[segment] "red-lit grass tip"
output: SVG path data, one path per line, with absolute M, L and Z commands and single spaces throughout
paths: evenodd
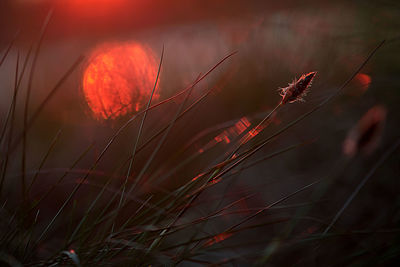
M 385 107 L 377 105 L 367 111 L 364 115 L 359 121 L 349 132 L 343 144 L 343 152 L 346 156 L 351 157 L 355 155 L 360 152 L 365 155 L 371 154 L 377 147 L 381 138 L 386 118 L 386 114 L 387 112 Z
M 314 71 L 307 74 L 303 74 L 299 79 L 296 79 L 286 87 L 284 88 L 280 88 L 280 94 L 282 97 L 281 105 L 288 103 L 292 103 L 298 101 L 304 101 L 303 97 L 307 94 L 314 78 L 317 72 Z

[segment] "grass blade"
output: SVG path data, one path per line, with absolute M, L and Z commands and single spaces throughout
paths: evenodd
M 400 140 L 399 138 L 396 142 L 378 161 L 358 185 L 352 193 L 348 198 L 341 208 L 336 214 L 335 216 L 327 227 L 323 232 L 322 235 L 326 235 L 329 231 L 352 201 L 356 196 L 362 188 L 375 173 L 378 168 L 399 148 L 400 144 Z

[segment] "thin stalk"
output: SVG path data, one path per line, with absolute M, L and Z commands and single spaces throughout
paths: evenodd
M 60 129 L 57 133 L 53 140 L 52 140 L 51 144 L 48 149 L 46 153 L 40 163 L 39 167 L 34 176 L 30 184 L 27 189 L 26 194 L 28 196 L 31 189 L 36 180 L 39 175 L 40 171 L 44 165 L 47 159 L 57 142 L 61 134 L 62 130 Z
M 3 140 L 3 139 L 5 132 L 7 128 L 7 124 L 10 116 L 15 112 L 17 95 L 18 92 L 21 84 L 22 79 L 24 76 L 27 65 L 33 48 L 33 43 L 31 44 L 23 64 L 22 70 L 17 83 L 16 81 L 15 83 L 14 90 L 15 98 L 13 95 L 13 103 L 15 103 L 11 105 L 7 115 L 7 118 L 2 130 L 0 140 L 0 144 Z M 17 57 L 18 59 L 19 57 L 19 52 L 18 50 Z M 16 71 L 17 74 L 20 71 Z
M 31 243 L 34 229 L 37 224 L 38 218 L 40 211 L 41 210 L 38 210 L 35 217 L 34 221 L 30 229 L 29 233 L 28 240 L 25 246 L 23 255 L 27 255 L 27 253 L 30 243 Z
M 211 68 L 203 75 L 199 78 L 195 80 L 195 82 L 186 89 L 180 93 L 178 94 L 180 95 L 184 93 L 188 90 L 190 90 L 201 81 L 206 77 L 220 65 L 226 60 L 237 53 L 238 52 L 234 52 L 230 54 L 229 54 L 226 56 Z M 169 128 L 172 127 L 173 123 L 171 122 L 168 126 Z M 127 126 L 125 125 L 120 128 L 120 130 L 121 130 Z M 118 131 L 116 135 L 120 134 L 119 133 L 119 131 Z M 132 191 L 133 187 L 132 187 L 130 191 Z M 131 118 L 131 120 L 126 123 L 128 123 L 132 120 Z M 203 99 L 203 97 L 199 98 L 202 99 Z M 178 96 L 177 94 L 176 96 Z M 171 97 L 170 99 L 172 99 Z
M 282 102 L 281 102 L 266 116 L 265 116 L 261 122 L 257 124 L 257 126 L 250 130 L 248 130 L 244 133 L 246 134 L 245 137 L 239 144 L 236 148 L 230 155 L 228 158 L 228 159 L 233 157 L 244 144 L 253 136 L 259 131 L 261 127 L 278 109 L 279 108 L 282 106 Z
M 142 132 L 144 124 L 145 121 L 148 113 L 148 110 L 151 104 L 153 97 L 155 91 L 157 86 L 161 69 L 164 55 L 164 46 L 163 46 L 159 65 L 156 77 L 152 91 L 148 102 L 146 108 L 146 110 L 143 115 L 139 128 L 136 140 L 132 151 L 128 169 L 125 180 L 123 186 L 122 191 L 117 209 L 116 216 L 117 216 L 121 207 L 123 201 L 127 183 L 130 176 L 133 165 L 134 159 L 136 154 L 137 148 Z M 111 231 L 112 232 L 113 232 L 114 226 L 114 224 Z
M 20 54 L 18 49 L 17 54 L 16 66 L 14 82 L 13 95 L 11 103 L 6 116 L 6 119 L 3 126 L 0 137 L 0 144 L 1 144 L 5 135 L 8 124 L 10 119 L 12 115 L 13 110 L 15 110 L 16 101 L 18 92 L 18 87 L 17 82 L 19 70 L 19 64 Z
M 32 206 L 27 210 L 24 216 L 21 220 L 19 224 L 16 228 L 17 229 L 20 227 L 23 222 L 27 219 L 29 215 L 43 200 L 47 198 L 47 197 L 63 180 L 70 172 L 83 158 L 90 150 L 92 148 L 93 144 L 91 144 L 73 163 L 70 167 L 59 179 L 56 183 L 52 185 L 48 191 L 43 195 L 41 197 L 38 201 L 34 202 Z M 9 237 L 4 238 L 6 239 L 8 238 L 11 239 L 17 234 L 17 230 L 13 231 L 14 232 L 9 233 Z M 11 224 L 15 218 L 15 216 L 17 212 L 17 210 L 16 210 L 14 215 L 9 222 L 9 224 Z
M 350 196 L 348 198 L 341 208 L 336 214 L 335 216 L 327 227 L 323 232 L 322 235 L 326 235 L 339 218 L 357 195 L 362 188 L 375 173 L 379 167 L 381 167 L 384 162 L 399 148 L 400 144 L 400 139 L 398 139 L 392 147 L 388 150 L 384 154 L 372 168 L 359 184 L 357 186 Z
M 86 181 L 90 173 L 95 169 L 102 158 L 111 145 L 123 130 L 133 121 L 137 118 L 137 116 L 148 110 L 152 109 L 175 98 L 189 90 L 190 90 L 197 84 L 204 79 L 213 71 L 219 66 L 226 60 L 238 52 L 234 52 L 229 54 L 223 58 L 198 79 L 190 86 L 174 96 L 171 97 L 154 105 L 143 111 L 136 114 L 117 130 L 115 134 L 111 138 L 96 160 L 95 162 L 87 173 L 82 180 Z M 35 244 L 39 243 L 56 219 L 65 207 L 79 188 L 81 184 L 80 184 L 75 187 L 70 195 L 63 204 L 58 211 L 51 221 L 39 237 Z
M 97 158 L 95 162 L 83 178 L 82 181 L 86 181 L 90 173 L 95 169 L 102 158 L 112 144 L 115 140 L 126 127 L 135 120 L 138 116 L 146 111 L 154 108 L 175 98 L 191 89 L 206 77 L 214 70 L 226 60 L 230 57 L 237 53 L 233 52 L 223 58 L 216 64 L 207 72 L 198 79 L 190 86 L 174 96 L 173 96 L 146 109 L 136 114 L 117 130 L 115 134 L 111 138 Z M 55 217 L 59 217 L 58 216 L 72 197 L 76 192 L 79 189 L 80 185 L 78 185 L 64 203 L 60 209 L 57 213 Z M 49 228 L 55 219 L 54 217 L 52 221 L 47 228 Z
M 94 144 L 92 143 L 85 149 L 71 165 L 63 174 L 57 181 L 57 182 L 52 185 L 46 193 L 42 195 L 40 199 L 36 202 L 34 204 L 29 210 L 28 212 L 29 212 L 35 208 L 50 194 L 54 191 L 54 190 L 75 167 L 86 155 L 93 147 Z
M 148 168 L 161 147 L 165 142 L 166 139 L 169 133 L 177 119 L 188 99 L 194 87 L 194 85 L 188 92 L 184 100 L 178 109 L 175 115 L 168 128 L 161 139 L 151 155 L 145 165 L 141 170 L 141 171 L 136 179 L 134 184 L 132 186 L 128 192 L 129 195 L 133 190 L 140 181 L 147 169 Z M 149 251 L 151 251 L 152 247 L 154 246 L 158 243 L 156 239 L 150 247 Z M 148 182 L 151 183 L 151 181 Z
M 21 179 L 22 189 L 21 187 L 23 197 L 25 200 L 26 188 L 25 174 L 26 164 L 26 158 L 27 136 L 26 134 L 28 125 L 28 109 L 30 100 L 30 96 L 32 87 L 34 72 L 36 68 L 36 65 L 40 50 L 44 37 L 48 25 L 53 13 L 53 10 L 50 10 L 47 15 L 43 24 L 40 32 L 38 44 L 35 51 L 31 68 L 28 80 L 28 85 L 27 90 L 24 107 L 23 124 L 22 148 L 21 173 Z
M 95 206 L 98 201 L 104 193 L 109 184 L 111 183 L 114 177 L 114 175 L 110 175 L 109 179 L 106 182 L 102 187 L 100 191 L 92 202 L 89 207 L 85 212 L 85 213 L 80 221 L 76 227 L 75 227 L 73 232 L 68 239 L 67 244 L 72 244 L 73 241 L 78 232 L 88 217 L 88 216 Z M 114 174 L 124 167 L 127 162 L 125 161 L 121 166 L 114 171 Z M 113 203 L 114 198 L 108 203 Z M 116 209 L 115 213 L 116 215 L 118 211 Z M 108 208 L 108 207 L 103 211 L 105 212 Z M 95 224 L 92 228 L 94 229 Z
M 245 155 L 230 166 L 223 170 L 219 169 L 215 170 L 210 177 L 206 180 L 205 185 L 213 179 L 217 179 L 221 177 L 229 171 L 237 166 L 242 162 L 265 146 L 267 144 L 274 138 L 304 119 L 306 118 L 321 108 L 329 102 L 343 90 L 354 78 L 369 61 L 372 57 L 385 42 L 385 39 L 372 50 L 363 62 L 345 82 L 334 92 L 318 105 L 298 118 L 287 125 L 282 129 L 278 131 L 265 140 L 260 143 L 250 150 Z M 186 212 L 188 208 L 197 198 L 204 190 L 201 190 L 191 197 L 186 206 L 186 207 L 181 210 L 179 217 L 181 217 Z
M 230 232 L 234 230 L 239 226 L 249 221 L 262 213 L 267 210 L 268 210 L 274 206 L 275 206 L 297 194 L 304 191 L 305 190 L 320 182 L 322 180 L 318 180 L 316 181 L 311 183 L 305 186 L 286 196 L 261 209 L 257 211 L 257 212 L 245 218 L 238 223 L 230 227 L 225 231 L 223 232 Z
M 59 80 L 56 84 L 51 90 L 45 98 L 39 105 L 37 109 L 33 113 L 30 119 L 27 123 L 26 127 L 23 132 L 16 140 L 13 144 L 11 148 L 11 152 L 14 151 L 23 138 L 23 136 L 27 134 L 28 131 L 32 126 L 47 104 L 54 96 L 56 94 L 63 84 L 77 67 L 84 59 L 84 57 L 80 55 L 77 59 L 66 72 Z
M 10 42 L 3 55 L 1 59 L 0 60 L 0 67 L 3 64 L 11 49 L 15 41 L 18 37 L 20 33 L 20 30 L 18 30 L 15 34 L 13 38 Z
M 9 118 L 10 116 L 11 118 L 9 129 L 8 139 L 7 146 L 5 154 L 4 162 L 1 163 L 3 163 L 0 183 L 0 196 L 1 194 L 7 170 L 9 157 L 9 153 L 10 145 L 13 133 L 15 111 L 16 101 L 18 90 L 17 79 L 19 70 L 19 52 L 18 50 L 17 55 L 16 68 L 15 73 L 14 90 L 12 102 L 9 111 L 1 136 L 0 140 L 0 144 L 2 140 L 6 130 Z

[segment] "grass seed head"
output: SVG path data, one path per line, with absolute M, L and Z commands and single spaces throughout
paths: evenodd
M 282 97 L 281 105 L 288 103 L 292 103 L 298 101 L 304 101 L 303 97 L 307 94 L 308 91 L 317 72 L 314 71 L 307 74 L 303 74 L 299 79 L 296 79 L 286 87 L 285 88 L 281 88 L 280 94 Z

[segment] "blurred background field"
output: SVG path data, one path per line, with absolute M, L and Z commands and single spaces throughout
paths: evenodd
M 400 253 L 399 235 L 400 225 L 400 159 L 398 151 L 394 152 L 369 180 L 337 222 L 331 232 L 339 233 L 320 242 L 306 239 L 324 230 L 352 192 L 373 166 L 398 140 L 400 132 L 400 4 L 395 1 L 208 1 L 153 1 L 3 0 L 0 4 L 0 57 L 7 54 L 0 68 L 0 121 L 3 125 L 12 99 L 16 62 L 19 54 L 21 67 L 31 44 L 36 41 L 49 10 L 53 10 L 46 30 L 34 73 L 28 117 L 32 115 L 49 92 L 80 55 L 86 56 L 83 63 L 78 66 L 46 105 L 28 133 L 26 151 L 26 178 L 29 182 L 35 175 L 57 132 L 61 129 L 60 136 L 41 169 L 31 192 L 33 200 L 48 188 L 91 143 L 93 148 L 41 207 L 37 229 L 43 228 L 85 173 L 118 128 L 132 116 L 134 112 L 110 120 L 96 119 L 86 101 L 82 86 L 82 78 L 93 50 L 104 45 L 135 42 L 151 49 L 158 64 L 163 46 L 165 50 L 159 82 L 157 103 L 181 91 L 228 54 L 238 51 L 197 85 L 188 100 L 188 105 L 212 88 L 212 92 L 197 106 L 177 121 L 133 196 L 144 200 L 152 194 L 155 201 L 223 159 L 238 137 L 238 130 L 242 125 L 254 127 L 280 100 L 278 89 L 305 73 L 317 71 L 317 76 L 305 101 L 283 106 L 273 117 L 265 130 L 247 144 L 246 148 L 271 135 L 320 103 L 344 83 L 382 40 L 386 41 L 364 68 L 334 100 L 278 137 L 243 164 L 250 163 L 295 144 L 300 146 L 232 174 L 202 194 L 185 216 L 181 223 L 189 222 L 242 198 L 239 204 L 232 209 L 233 213 L 210 220 L 198 234 L 218 235 L 225 228 L 265 206 L 316 180 L 327 177 L 332 181 L 323 197 L 313 204 L 315 195 L 326 190 L 319 184 L 257 217 L 246 225 L 266 224 L 235 233 L 210 245 L 211 249 L 194 256 L 198 264 L 217 263 L 242 266 L 258 263 L 269 266 L 316 266 L 361 264 L 374 266 L 394 264 Z M 65 221 L 70 220 L 75 224 L 105 181 L 129 156 L 140 125 L 140 119 L 133 122 L 116 140 L 74 199 L 79 206 L 74 217 L 67 211 L 38 249 L 36 259 L 47 258 L 62 241 L 62 230 L 67 228 Z M 386 123 L 377 149 L 367 156 L 361 155 L 349 160 L 343 153 L 343 143 L 349 131 L 366 112 L 375 105 L 383 105 L 387 111 Z M 184 100 L 182 96 L 150 111 L 146 119 L 140 144 L 170 122 Z M 1 203 L 7 200 L 10 214 L 20 200 L 21 149 L 18 145 L 8 168 Z M 15 136 L 21 135 L 23 127 L 23 109 L 30 63 L 22 81 L 15 116 Z M 157 145 L 156 140 L 136 155 L 132 177 L 138 174 Z M 115 176 L 102 200 L 105 204 L 112 193 L 125 179 L 126 165 Z M 182 242 L 195 230 L 189 229 L 166 239 L 166 247 Z M 196 265 L 195 261 L 181 261 L 183 265 Z M 14 37 L 14 42 L 8 54 L 7 48 Z M 182 168 L 175 168 L 188 161 Z

